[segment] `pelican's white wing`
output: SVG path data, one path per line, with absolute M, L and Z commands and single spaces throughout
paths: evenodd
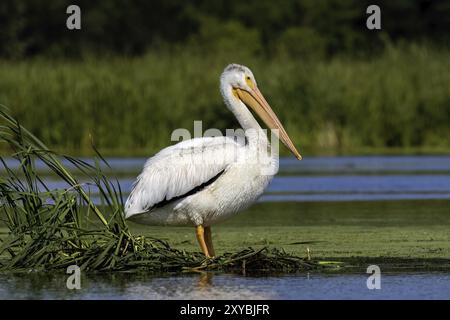
M 240 149 L 243 145 L 234 141 L 234 139 L 226 137 L 206 137 L 187 140 L 166 148 L 162 150 L 154 156 L 148 159 L 141 174 L 139 175 L 127 200 L 125 206 L 125 213 L 127 218 L 140 213 L 147 212 L 162 202 L 186 195 L 191 191 L 207 183 L 226 170 L 229 165 L 235 161 Z

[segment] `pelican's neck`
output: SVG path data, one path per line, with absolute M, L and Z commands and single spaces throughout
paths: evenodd
M 227 106 L 233 113 L 241 126 L 244 130 L 247 140 L 250 145 L 258 145 L 267 148 L 268 144 L 267 134 L 261 127 L 248 108 L 238 99 L 233 95 L 231 86 L 226 84 L 221 84 L 221 92 L 223 96 L 224 101 Z
M 233 113 L 244 130 L 246 139 L 248 143 L 247 146 L 252 152 L 249 154 L 256 155 L 257 160 L 262 169 L 261 173 L 262 175 L 273 176 L 278 172 L 279 165 L 278 140 L 276 140 L 276 145 L 272 145 L 269 149 L 270 144 L 266 132 L 261 127 L 248 108 L 238 99 L 233 95 L 231 86 L 221 85 L 221 90 L 225 103 Z

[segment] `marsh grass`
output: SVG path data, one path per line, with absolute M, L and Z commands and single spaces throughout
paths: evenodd
M 51 151 L 37 138 L 10 116 L 6 108 L 0 107 L 0 141 L 8 144 L 19 164 L 18 168 L 11 169 L 1 157 L 4 173 L 0 178 L 0 205 L 8 231 L 6 237 L 0 238 L 0 270 L 6 271 L 41 270 L 63 269 L 71 265 L 79 265 L 82 270 L 97 271 L 129 271 L 144 270 L 152 272 L 173 272 L 201 270 L 268 271 L 289 272 L 319 267 L 321 264 L 289 254 L 279 249 L 265 247 L 257 250 L 250 248 L 234 253 L 228 253 L 213 259 L 205 259 L 203 254 L 174 249 L 166 242 L 158 239 L 131 234 L 123 215 L 122 195 L 118 182 L 107 178 L 99 165 L 106 162 L 94 148 L 97 155 L 94 165 L 72 157 L 58 155 Z M 61 190 L 51 190 L 35 169 L 34 162 L 40 160 L 54 174 L 67 183 L 67 187 Z M 94 203 L 91 199 L 89 191 L 92 187 L 98 188 L 99 204 Z M 70 171 L 61 163 L 62 157 L 74 165 L 74 170 Z
M 22 124 L 48 144 L 51 149 L 92 156 L 91 135 L 103 154 L 128 156 L 137 154 L 147 156 L 172 143 L 169 136 L 175 128 L 185 128 L 192 132 L 194 120 L 203 120 L 203 130 L 210 128 L 226 129 L 239 127 L 232 114 L 224 105 L 219 92 L 219 76 L 225 66 L 231 62 L 246 64 L 254 71 L 258 84 L 296 144 L 307 154 L 319 154 L 380 153 L 449 152 L 450 90 L 450 56 L 449 51 L 417 44 L 404 45 L 389 45 L 384 52 L 369 58 L 345 56 L 338 56 L 328 59 L 305 60 L 280 54 L 270 59 L 236 52 L 224 52 L 206 55 L 187 50 L 169 52 L 151 51 L 141 57 L 93 57 L 78 61 L 64 60 L 33 59 L 24 61 L 0 61 L 0 103 L 15 106 L 11 112 Z M 282 147 L 281 152 L 289 153 Z

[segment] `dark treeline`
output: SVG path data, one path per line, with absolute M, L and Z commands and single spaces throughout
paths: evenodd
M 280 50 L 297 56 L 302 54 L 327 55 L 352 52 L 357 54 L 372 52 L 382 49 L 386 39 L 390 41 L 425 41 L 448 46 L 450 34 L 450 1 L 415 0 L 386 0 L 382 1 L 356 0 L 328 0 L 324 1 L 308 0 L 247 0 L 195 0 L 191 1 L 179 0 L 154 1 L 142 0 L 110 0 L 106 1 L 70 0 L 37 1 L 31 0 L 1 0 L 0 5 L 0 56 L 4 58 L 21 58 L 39 55 L 54 57 L 81 57 L 87 54 L 113 54 L 142 55 L 150 49 L 181 46 L 192 43 L 201 50 L 206 49 L 212 50 L 218 46 L 223 49 L 243 41 L 250 51 L 269 56 Z M 379 4 L 382 12 L 382 32 L 369 32 L 365 27 L 366 9 L 369 4 Z M 70 4 L 80 5 L 82 13 L 82 31 L 69 31 L 65 26 L 67 16 L 66 9 Z M 229 44 L 230 33 L 237 41 Z

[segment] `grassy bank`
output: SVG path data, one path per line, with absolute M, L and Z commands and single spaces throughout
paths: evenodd
M 280 55 L 271 60 L 240 52 L 216 53 L 205 56 L 192 50 L 165 52 L 150 52 L 141 58 L 119 58 L 87 59 L 83 61 L 54 61 L 39 59 L 24 62 L 0 61 L 0 103 L 7 105 L 22 123 L 54 149 L 80 154 L 92 154 L 90 136 L 105 155 L 147 155 L 169 144 L 172 131 L 177 128 L 188 128 L 192 133 L 194 120 L 203 119 L 203 128 L 233 128 L 237 125 L 231 114 L 224 106 L 218 88 L 218 78 L 226 63 L 237 62 L 248 65 L 254 72 L 260 87 L 296 142 L 306 154 L 341 153 L 363 153 L 448 152 L 450 145 L 450 75 L 450 52 L 414 45 L 404 47 L 390 47 L 379 56 L 364 59 L 337 57 L 330 60 L 317 59 L 299 60 Z

